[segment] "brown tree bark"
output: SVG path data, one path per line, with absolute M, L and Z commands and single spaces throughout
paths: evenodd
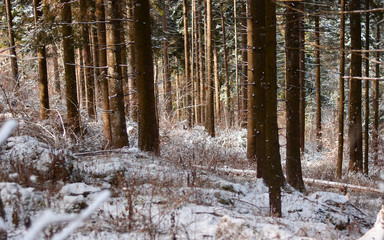
M 337 172 L 337 176 L 340 180 L 342 176 L 342 169 L 344 145 L 344 94 L 344 86 L 345 64 L 345 55 L 344 51 L 345 45 L 345 14 L 343 13 L 345 9 L 345 0 L 341 0 L 341 9 L 340 32 L 340 68 L 339 91 L 340 95 L 339 100 L 339 106 L 338 129 L 338 151 Z
M 277 118 L 277 88 L 276 45 L 276 4 L 274 0 L 265 0 L 266 30 L 266 49 L 265 47 L 266 55 L 266 134 L 266 159 L 268 160 L 267 169 L 267 181 L 269 188 L 269 202 L 271 215 L 281 217 L 281 188 L 284 182 L 284 176 L 282 171 L 281 162 Z
M 205 125 L 206 113 L 206 100 L 205 102 L 206 96 L 205 92 L 206 93 L 204 77 L 204 49 L 203 40 L 202 21 L 201 10 L 198 10 L 198 32 L 199 54 L 198 59 L 199 57 L 199 68 L 200 88 L 200 100 L 201 108 L 200 106 L 201 111 L 200 118 L 200 122 Z M 198 6 L 203 7 L 204 5 L 204 1 L 200 0 L 196 0 L 198 1 Z
M 137 83 L 135 71 L 136 66 L 135 59 L 135 48 L 133 43 L 134 41 L 134 30 L 133 15 L 134 5 L 133 0 L 128 0 L 127 5 L 127 18 L 129 19 L 128 24 L 128 36 L 127 34 L 128 40 L 128 76 L 129 88 L 129 92 L 130 100 L 129 98 L 130 108 L 130 116 L 133 121 L 137 122 L 138 120 L 138 106 L 137 87 Z
M 164 78 L 163 83 L 165 87 L 164 88 L 165 110 L 169 118 L 172 114 L 172 87 L 170 73 L 169 65 L 168 46 L 169 45 L 167 37 L 168 31 L 167 21 L 168 7 L 166 1 L 167 0 L 162 0 L 163 2 L 162 7 L 163 5 L 162 25 L 162 29 L 165 35 L 165 37 L 162 44 L 163 44 L 163 50 Z
M 305 73 L 306 69 L 305 68 L 305 38 L 304 19 L 304 15 L 302 14 L 301 13 L 300 18 L 301 18 L 299 22 L 299 49 L 300 47 L 299 64 L 300 69 L 299 76 L 300 91 L 299 110 L 299 114 L 300 118 L 299 122 L 300 126 L 300 148 L 302 153 L 304 153 L 305 149 L 305 113 L 306 103 L 305 78 L 306 74 Z M 302 11 L 303 9 L 304 8 L 302 4 L 300 6 Z
M 373 88 L 374 88 L 373 93 L 373 110 L 374 114 L 373 121 L 373 135 L 372 137 L 374 153 L 373 159 L 375 164 L 379 163 L 378 162 L 379 140 L 379 110 L 380 92 L 379 81 L 374 81 Z M 376 62 L 375 68 L 376 78 L 380 78 L 380 52 L 376 52 L 376 58 L 377 64 Z M 379 24 L 377 24 L 376 29 L 376 38 L 377 48 L 380 49 L 381 37 L 381 29 Z
M 299 76 L 300 72 L 299 59 L 300 54 L 299 43 L 299 14 L 295 9 L 299 8 L 299 3 L 294 2 L 290 3 L 286 3 L 290 6 L 286 8 L 286 18 L 285 41 L 286 47 L 285 49 L 286 57 L 286 134 L 287 143 L 286 150 L 286 168 L 287 182 L 296 189 L 303 192 L 305 188 L 302 176 L 300 146 L 300 134 L 299 115 L 298 108 L 299 110 L 300 87 Z
M 56 45 L 53 44 L 52 51 L 53 58 L 52 60 L 53 64 L 54 84 L 54 88 L 56 93 L 60 96 L 61 96 L 61 83 L 59 66 L 58 50 L 56 46 Z
M 247 97 L 248 91 L 248 59 L 247 53 L 248 55 L 247 44 L 247 29 L 246 8 L 246 2 L 242 0 L 241 4 L 242 8 L 241 13 L 242 18 L 241 19 L 241 34 L 242 40 L 241 44 L 242 48 L 241 53 L 242 51 L 241 74 L 241 82 L 242 96 L 241 101 L 242 99 L 241 118 L 241 125 L 242 127 L 246 127 L 247 123 L 247 108 L 248 108 L 247 104 L 248 96 Z
M 115 148 L 121 148 L 128 145 L 128 138 L 126 128 L 124 105 L 123 85 L 121 67 L 121 43 L 120 32 L 121 26 L 120 22 L 119 3 L 116 1 L 106 1 L 106 16 L 108 16 L 109 20 L 106 25 L 107 60 L 108 66 L 108 79 L 109 101 L 111 112 L 111 114 L 112 147 Z
M 99 80 L 99 84 L 101 89 L 102 99 L 102 105 L 103 113 L 102 111 L 103 127 L 104 137 L 105 139 L 104 148 L 109 148 L 112 143 L 111 121 L 110 117 L 109 96 L 107 74 L 107 66 L 106 43 L 106 30 L 104 20 L 105 22 L 105 13 L 104 0 L 96 0 L 96 13 L 97 27 L 98 43 L 98 47 L 99 61 L 97 65 L 100 72 Z
M 213 61 L 212 54 L 213 50 L 212 41 L 213 36 L 212 21 L 212 0 L 206 0 L 207 13 L 206 40 L 206 47 L 207 51 L 206 56 L 206 61 L 207 67 L 206 72 L 207 76 L 206 80 L 207 84 L 207 97 L 206 120 L 206 130 L 211 137 L 215 137 L 215 128 L 214 105 L 213 97 L 214 87 L 214 83 L 212 78 L 213 68 Z
M 369 150 L 369 116 L 370 112 L 369 105 L 369 85 L 370 80 L 365 80 L 365 115 L 364 136 L 364 174 L 368 175 L 368 164 L 369 158 L 368 160 Z M 370 19 L 369 17 L 370 15 L 368 11 L 365 15 L 366 19 L 365 20 L 366 29 L 365 36 L 365 50 L 369 50 L 370 42 L 369 37 L 370 39 Z M 370 63 L 369 58 L 369 52 L 367 51 L 365 54 L 365 77 L 369 78 L 369 73 L 370 69 L 369 64 Z M 370 0 L 365 0 L 366 11 L 370 9 Z
M 187 96 L 187 122 L 188 128 L 192 128 L 192 100 L 191 91 L 192 85 L 190 71 L 190 61 L 189 57 L 190 51 L 189 44 L 188 23 L 188 14 L 189 16 L 187 0 L 183 0 L 183 10 L 184 16 L 183 14 L 184 30 L 184 44 L 185 64 L 185 78 L 187 89 L 186 98 Z
M 82 48 L 83 60 L 84 78 L 86 94 L 86 106 L 89 119 L 93 122 L 96 118 L 96 113 L 94 97 L 94 77 L 92 76 L 92 72 L 91 65 L 92 67 L 91 51 L 89 42 L 89 27 L 87 23 L 89 19 L 88 16 L 88 9 L 87 0 L 80 0 L 80 17 L 81 17 L 80 21 L 82 22 L 81 27 Z
M 350 155 L 349 170 L 357 172 L 363 172 L 362 142 L 362 127 L 361 104 L 361 81 L 358 79 L 354 79 L 354 77 L 362 77 L 362 58 L 360 53 L 352 52 L 351 57 L 351 77 L 350 81 L 349 118 L 349 143 Z M 351 14 L 350 21 L 351 50 L 361 50 L 361 26 L 360 13 Z M 352 11 L 356 10 L 360 10 L 360 0 L 351 0 L 349 10 Z
M 199 43 L 198 38 L 199 40 L 198 32 L 199 34 L 198 23 L 198 9 L 199 5 L 197 0 L 193 0 L 193 4 L 194 8 L 193 10 L 194 14 L 193 22 L 194 24 L 193 29 L 194 27 L 194 42 L 193 40 L 194 50 L 193 55 L 195 60 L 194 61 L 195 67 L 194 76 L 195 80 L 194 85 L 194 94 L 195 116 L 195 120 L 196 124 L 201 124 L 201 102 L 200 104 L 201 97 L 200 80 L 199 76 L 200 72 L 199 65 L 200 67 L 199 54 Z
M 154 90 L 153 61 L 152 52 L 151 36 L 150 13 L 150 9 L 149 0 L 142 0 L 140 5 L 135 5 L 134 16 L 134 28 L 135 32 L 134 36 L 135 48 L 136 73 L 139 103 L 139 148 L 144 151 L 154 152 L 156 155 L 160 155 L 159 140 L 159 132 L 156 117 L 156 112 Z
M 76 135 L 77 136 L 81 135 L 80 121 L 79 106 L 77 97 L 76 76 L 75 64 L 74 47 L 71 22 L 72 22 L 71 4 L 70 0 L 61 0 L 62 7 L 61 12 L 62 29 L 63 49 L 64 74 L 66 98 L 68 127 L 72 136 Z
M 220 118 L 221 114 L 220 107 L 221 106 L 220 102 L 220 98 L 219 94 L 220 84 L 218 74 L 218 67 L 217 52 L 217 48 L 215 45 L 213 54 L 214 70 L 214 78 L 215 92 L 214 90 L 215 95 L 214 100 L 215 98 L 215 104 L 214 102 L 215 108 L 215 116 L 217 116 L 217 118 Z
M 256 161 L 257 165 L 257 177 L 266 179 L 267 170 L 266 167 L 266 160 L 265 143 L 266 137 L 265 133 L 266 129 L 266 111 L 265 107 L 266 101 L 265 83 L 266 61 L 265 48 L 266 44 L 265 35 L 265 0 L 258 0 L 256 1 L 248 1 L 247 31 L 248 43 L 248 113 L 247 136 L 247 157 L 252 161 Z
M 11 0 L 5 0 L 6 14 L 7 18 L 8 30 L 9 46 L 9 50 L 11 57 L 10 61 L 11 63 L 12 79 L 13 83 L 16 88 L 19 88 L 19 72 L 18 68 L 17 57 L 15 41 L 13 27 L 13 22 L 12 9 Z
M 315 20 L 315 75 L 316 81 L 315 79 L 316 85 L 316 137 L 317 151 L 321 151 L 322 149 L 322 139 L 321 112 L 321 85 L 320 74 L 321 76 L 320 67 L 320 17 L 316 15 Z
M 37 46 L 38 66 L 39 78 L 40 100 L 40 119 L 47 119 L 48 117 L 49 104 L 48 85 L 48 77 L 46 57 L 46 50 L 45 45 L 39 44 L 42 39 L 38 36 L 37 42 L 38 42 Z M 36 27 L 38 27 L 38 23 L 39 19 L 42 15 L 42 13 L 39 9 L 41 4 L 40 0 L 35 0 L 33 1 L 34 7 L 34 22 Z
M 225 109 L 226 119 L 226 126 L 231 128 L 232 124 L 232 120 L 231 103 L 230 88 L 229 75 L 228 62 L 227 49 L 226 44 L 227 46 L 226 39 L 226 31 L 224 17 L 223 7 L 223 3 L 221 3 L 220 13 L 221 13 L 222 36 L 224 63 L 225 79 L 226 93 Z

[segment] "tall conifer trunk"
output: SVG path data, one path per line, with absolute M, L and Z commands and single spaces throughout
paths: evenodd
M 18 88 L 19 86 L 19 76 L 18 78 L 19 73 L 17 60 L 16 47 L 14 38 L 13 23 L 12 9 L 11 0 L 5 0 L 7 21 L 8 27 L 9 49 L 11 57 L 11 62 L 12 80 L 15 87 Z
M 214 82 L 212 77 L 213 69 L 213 60 L 212 56 L 213 48 L 212 40 L 213 36 L 212 13 L 212 0 L 206 0 L 207 14 L 207 25 L 206 30 L 207 28 L 206 39 L 206 59 L 207 67 L 206 71 L 207 81 L 206 80 L 207 86 L 207 97 L 206 120 L 206 129 L 208 133 L 211 137 L 215 137 L 215 128 L 214 105 L 213 95 L 214 89 Z

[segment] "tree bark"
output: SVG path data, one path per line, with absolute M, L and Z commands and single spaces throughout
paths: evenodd
M 165 111 L 169 117 L 172 115 L 172 87 L 170 73 L 169 65 L 168 46 L 169 45 L 167 37 L 168 33 L 167 18 L 168 11 L 168 7 L 166 1 L 167 0 L 163 0 L 163 4 L 162 27 L 164 33 L 163 48 L 163 55 L 164 73 L 164 77 L 163 84 L 165 85 L 164 90 L 165 107 Z
M 364 138 L 364 174 L 368 175 L 368 164 L 369 158 L 368 160 L 369 150 L 369 116 L 370 112 L 369 105 L 369 81 L 371 80 L 365 80 L 365 117 Z M 368 11 L 365 15 L 366 17 L 365 21 L 366 19 L 365 26 L 366 24 L 365 42 L 366 44 L 364 49 L 369 50 L 370 40 L 369 41 L 370 35 L 370 21 L 369 17 L 370 15 Z M 369 70 L 370 72 L 369 63 L 370 63 L 369 58 L 369 52 L 365 52 L 365 77 L 369 78 Z M 365 0 L 366 11 L 370 9 L 370 0 Z
M 137 122 L 138 120 L 138 110 L 137 83 L 135 70 L 136 66 L 135 59 L 135 48 L 133 43 L 134 41 L 134 25 L 133 21 L 128 21 L 128 43 L 129 41 L 128 48 L 128 75 L 129 87 L 130 93 L 129 91 L 130 100 L 129 98 L 130 108 L 130 116 L 133 121 Z M 133 20 L 133 16 L 134 6 L 133 0 L 128 0 L 127 5 L 127 18 Z
M 107 74 L 107 66 L 106 43 L 106 30 L 104 20 L 105 22 L 105 13 L 104 0 L 96 0 L 96 13 L 97 27 L 98 43 L 98 47 L 99 61 L 97 66 L 100 70 L 99 83 L 101 89 L 102 99 L 102 105 L 103 113 L 102 111 L 103 127 L 104 135 L 105 139 L 104 148 L 109 148 L 112 143 L 111 121 L 110 117 L 109 96 Z
M 215 96 L 215 116 L 217 116 L 219 118 L 221 116 L 220 105 L 220 99 L 219 92 L 220 86 L 218 74 L 218 67 L 217 52 L 217 48 L 215 45 L 214 50 L 213 56 L 214 68 L 214 74 Z
M 299 77 L 300 90 L 299 111 L 300 118 L 299 122 L 300 126 L 300 148 L 302 153 L 304 153 L 305 149 L 305 115 L 306 101 L 305 80 L 305 75 L 306 77 L 305 70 L 306 72 L 305 65 L 305 37 L 304 20 L 304 16 L 302 13 L 300 16 L 301 18 L 299 22 L 299 44 L 300 48 L 299 63 L 300 68 Z M 302 11 L 304 8 L 302 4 L 300 6 Z
M 248 43 L 248 113 L 247 136 L 247 157 L 252 161 L 256 161 L 257 165 L 257 177 L 266 179 L 267 170 L 266 167 L 266 154 L 265 149 L 266 135 L 266 111 L 265 107 L 266 101 L 265 83 L 266 61 L 265 48 L 266 44 L 265 35 L 265 0 L 259 0 L 255 1 L 248 1 L 247 29 Z
M 38 42 L 37 46 L 38 66 L 39 78 L 40 100 L 40 119 L 47 119 L 48 117 L 49 104 L 48 85 L 48 77 L 46 57 L 46 50 L 45 45 L 40 44 L 41 39 L 42 40 L 40 36 L 38 36 L 37 41 Z M 34 7 L 34 21 L 36 28 L 38 27 L 38 23 L 39 19 L 42 15 L 42 13 L 39 9 L 41 4 L 40 0 L 35 0 L 33 1 Z
M 204 49 L 203 40 L 202 21 L 201 10 L 198 10 L 198 32 L 199 52 L 199 68 L 200 88 L 200 102 L 201 106 L 200 108 L 201 110 L 200 121 L 203 125 L 205 123 L 206 115 L 206 100 L 205 102 L 206 96 L 205 92 L 206 93 L 204 77 Z M 204 5 L 204 1 L 198 0 L 198 6 L 203 7 Z
M 119 3 L 114 0 L 106 0 L 106 16 L 108 16 L 109 20 L 106 25 L 106 31 L 108 74 L 108 79 L 109 101 L 111 112 L 111 121 L 112 143 L 112 148 L 121 148 L 128 145 L 128 138 L 126 128 L 124 104 L 123 88 L 121 66 L 121 40 L 120 35 L 121 23 L 120 25 Z
M 320 74 L 321 76 L 320 69 L 320 20 L 319 16 L 316 16 L 315 19 L 315 67 L 316 89 L 316 137 L 317 151 L 321 151 L 322 149 L 322 136 L 321 117 L 321 85 Z
M 339 100 L 339 107 L 338 130 L 338 151 L 337 172 L 337 176 L 340 180 L 342 176 L 342 169 L 344 145 L 344 90 L 344 86 L 345 64 L 345 55 L 344 51 L 345 45 L 345 14 L 343 13 L 345 9 L 345 0 L 341 0 L 341 9 L 340 32 L 340 68 L 339 91 L 340 95 Z
M 350 155 L 349 170 L 357 172 L 362 172 L 363 168 L 362 149 L 362 127 L 361 104 L 361 81 L 352 77 L 362 77 L 362 67 L 361 69 L 362 59 L 360 53 L 352 52 L 351 57 L 351 77 L 350 81 L 349 118 L 349 141 Z M 360 13 L 351 14 L 350 20 L 351 50 L 361 50 L 361 26 Z M 360 0 L 352 0 L 350 3 L 350 11 L 360 10 Z
M 81 23 L 82 21 L 81 27 L 82 49 L 83 58 L 84 66 L 83 64 L 84 74 L 84 78 L 86 89 L 86 106 L 89 119 L 93 122 L 96 118 L 96 115 L 94 99 L 94 79 L 92 75 L 92 71 L 91 66 L 92 66 L 91 51 L 89 41 L 89 27 L 87 23 L 89 19 L 87 11 L 88 11 L 87 0 L 80 0 L 80 9 Z
M 225 25 L 223 7 L 223 3 L 221 3 L 220 13 L 221 13 L 222 36 L 224 62 L 225 79 L 226 93 L 225 109 L 226 115 L 226 126 L 231 128 L 232 124 L 232 120 L 231 103 L 230 88 L 229 75 L 228 62 L 227 49 L 226 44 L 227 46 L 226 39 L 226 30 Z
M 19 88 L 19 75 L 17 59 L 16 47 L 14 38 L 13 23 L 12 9 L 11 0 L 5 0 L 6 13 L 7 17 L 8 30 L 9 46 L 9 50 L 11 57 L 10 61 L 11 63 L 12 79 L 13 83 L 16 88 Z
M 150 16 L 150 9 L 149 0 L 142 0 L 140 3 L 135 5 L 134 16 L 134 28 L 135 32 L 134 36 L 135 46 L 136 74 L 138 92 L 139 106 L 139 148 L 144 151 L 154 152 L 156 155 L 160 155 L 159 140 L 159 134 L 158 125 L 156 119 L 156 113 L 154 89 L 153 60 L 152 53 L 151 33 Z
M 187 122 L 188 128 L 192 128 L 192 98 L 190 89 L 192 88 L 191 76 L 190 74 L 189 47 L 188 23 L 188 13 L 189 15 L 187 0 L 183 0 L 183 10 L 184 16 L 183 14 L 184 28 L 184 44 L 185 64 L 185 78 L 187 89 Z
M 247 53 L 248 55 L 247 46 L 247 28 L 246 9 L 246 5 L 245 1 L 242 1 L 241 4 L 242 8 L 241 13 L 242 18 L 241 19 L 241 31 L 242 43 L 241 41 L 242 46 L 241 50 L 242 54 L 242 60 L 241 79 L 242 98 L 241 120 L 241 126 L 246 128 L 247 124 L 247 107 L 248 109 L 247 103 L 248 95 L 247 97 L 248 87 L 248 59 Z
M 300 134 L 299 115 L 298 109 L 299 109 L 300 88 L 299 75 L 300 65 L 298 60 L 300 55 L 299 42 L 299 14 L 295 9 L 299 8 L 299 3 L 293 2 L 295 3 L 287 3 L 290 5 L 286 9 L 286 33 L 285 37 L 286 49 L 286 109 L 286 137 L 287 141 L 286 154 L 286 168 L 287 182 L 296 189 L 303 192 L 305 189 L 302 177 L 300 146 Z
M 373 95 L 373 110 L 374 114 L 373 121 L 373 134 L 372 139 L 373 143 L 374 155 L 373 159 L 375 164 L 378 164 L 379 140 L 379 108 L 380 94 L 379 81 L 374 81 L 373 88 L 374 88 Z M 380 76 L 380 52 L 376 52 L 376 58 L 377 64 L 376 62 L 375 69 L 376 77 L 379 78 Z M 377 48 L 380 49 L 381 37 L 381 31 L 380 26 L 381 25 L 377 24 L 376 29 L 376 38 Z
M 72 32 L 72 27 L 71 25 L 72 21 L 71 4 L 70 0 L 61 0 L 62 5 L 61 14 L 62 27 L 63 49 L 64 75 L 66 86 L 66 94 L 67 116 L 68 126 L 72 137 L 81 135 L 80 121 L 79 106 L 77 97 L 76 76 L 75 64 L 74 47 Z
M 58 50 L 55 44 L 53 44 L 52 51 L 53 57 L 52 62 L 53 60 L 54 82 L 54 88 L 56 93 L 60 96 L 61 96 L 61 83 L 59 66 Z
M 207 75 L 207 97 L 206 120 L 206 129 L 208 133 L 211 137 L 215 137 L 215 128 L 214 105 L 213 97 L 214 85 L 212 77 L 213 69 L 212 49 L 213 51 L 212 40 L 213 36 L 212 21 L 212 0 L 206 0 L 207 12 L 207 23 L 206 30 L 207 28 L 206 38 L 206 59 L 207 67 L 206 71 Z
M 281 217 L 281 187 L 284 181 L 284 176 L 282 170 L 281 163 L 279 139 L 278 135 L 277 112 L 277 93 L 276 44 L 276 3 L 272 0 L 265 0 L 266 28 L 266 61 L 265 59 L 266 65 L 266 159 L 268 160 L 267 167 L 267 181 L 269 188 L 269 202 L 271 215 Z

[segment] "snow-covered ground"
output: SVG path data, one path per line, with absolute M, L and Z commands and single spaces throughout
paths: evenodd
M 303 194 L 292 190 L 285 190 L 282 195 L 283 218 L 269 218 L 268 197 L 268 189 L 262 180 L 254 178 L 254 165 L 245 160 L 246 130 L 221 131 L 216 138 L 209 138 L 201 127 L 197 127 L 192 130 L 183 130 L 182 126 L 175 126 L 171 128 L 161 128 L 161 158 L 137 150 L 135 142 L 135 124 L 129 124 L 131 147 L 113 151 L 97 151 L 93 149 L 84 148 L 82 153 L 75 153 L 62 149 L 56 149 L 32 137 L 24 136 L 10 138 L 0 149 L 0 165 L 2 172 L 0 187 L 2 200 L 5 208 L 5 222 L 9 239 L 33 239 L 36 229 L 45 227 L 35 239 L 65 239 L 59 238 L 69 234 L 69 239 L 273 239 L 358 239 L 373 226 L 382 203 L 382 193 L 372 192 L 355 192 L 347 190 L 348 194 L 340 193 L 333 189 L 319 186 L 307 186 L 307 193 Z M 307 169 L 307 164 L 320 166 L 325 158 L 318 157 L 311 162 L 307 156 L 302 169 Z M 370 187 L 377 187 L 377 182 L 373 182 Z

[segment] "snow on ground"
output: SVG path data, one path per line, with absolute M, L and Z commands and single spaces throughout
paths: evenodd
M 162 145 L 161 158 L 140 151 L 135 147 L 108 152 L 92 152 L 72 155 L 68 152 L 58 151 L 59 159 L 71 162 L 60 166 L 71 165 L 71 178 L 43 181 L 39 179 L 26 183 L 0 182 L 1 197 L 5 206 L 8 239 L 23 239 L 29 222 L 33 225 L 46 209 L 50 209 L 56 214 L 80 214 L 95 201 L 103 190 L 109 190 L 111 195 L 81 226 L 70 235 L 69 239 L 249 239 L 358 239 L 373 226 L 378 208 L 373 212 L 367 213 L 365 209 L 358 207 L 344 195 L 318 189 L 304 194 L 291 190 L 282 192 L 283 218 L 269 218 L 268 190 L 263 181 L 249 175 L 223 174 L 213 170 L 221 167 L 253 170 L 252 165 L 245 160 L 245 131 L 220 131 L 218 138 L 209 138 L 200 127 L 189 131 L 176 128 L 161 133 Z M 23 161 L 34 161 L 47 153 L 56 152 L 48 146 L 38 143 L 27 145 L 24 140 L 22 148 L 30 148 L 25 153 L 33 152 L 33 155 L 23 155 Z M 68 225 L 62 223 L 49 226 L 37 239 L 49 239 Z M 18 156 L 11 153 L 20 141 L 10 139 L 11 144 L 1 149 L 1 156 Z M 381 204 L 381 196 L 373 195 L 368 199 L 377 205 Z M 212 167 L 209 170 L 196 167 L 196 165 Z M 7 162 L 2 160 L 2 169 Z

